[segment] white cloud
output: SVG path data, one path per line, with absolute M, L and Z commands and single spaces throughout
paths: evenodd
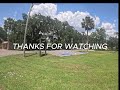
M 34 4 L 34 6 L 33 7 L 30 15 L 39 14 L 40 12 L 41 15 L 54 17 L 56 15 L 57 9 L 57 5 L 56 4 L 48 3 L 42 4 L 44 3 L 40 4 Z
M 114 23 L 112 24 L 108 22 L 104 23 L 103 21 L 101 27 L 102 27 L 106 30 L 106 34 L 108 34 L 110 36 L 114 37 L 115 35 L 116 30 L 115 29 L 115 24 Z
M 81 32 L 85 31 L 86 34 L 86 31 L 82 28 L 81 29 L 81 25 L 82 19 L 86 17 L 86 16 L 90 16 L 94 20 L 95 24 L 96 27 L 100 26 L 100 19 L 99 17 L 95 15 L 95 16 L 92 15 L 88 12 L 84 12 L 78 11 L 74 12 L 70 11 L 61 12 L 57 12 L 57 4 L 47 3 L 42 3 L 40 4 L 34 4 L 33 8 L 32 9 L 30 16 L 31 14 L 31 16 L 35 14 L 39 14 L 40 12 L 40 14 L 45 16 L 49 16 L 54 19 L 55 18 L 56 18 L 61 21 L 63 22 L 64 21 L 68 21 L 69 25 L 73 26 L 74 28 L 80 32 Z M 106 30 L 106 33 L 111 36 L 114 36 L 115 28 L 115 24 L 108 23 L 104 23 L 104 21 L 101 26 L 102 28 L 103 26 Z M 91 30 L 89 33 L 89 34 L 93 31 L 95 30 Z
M 0 27 L 4 28 L 4 26 L 2 22 L 0 22 Z
M 17 11 L 15 11 L 14 13 L 14 17 L 15 19 L 17 15 Z
M 73 13 L 74 12 L 68 11 L 64 12 L 61 12 L 56 15 L 56 18 L 61 21 L 69 21 L 67 22 L 77 30 L 80 32 L 86 31 L 82 28 L 81 23 L 83 21 L 81 20 L 87 16 L 90 16 L 92 19 L 93 17 L 93 19 L 95 23 L 95 25 L 99 25 L 100 21 L 100 18 L 96 16 L 94 17 L 89 14 L 91 13 L 86 12 L 82 12 L 78 11 Z
M 59 12 L 56 16 L 57 19 L 63 22 L 64 21 L 69 21 L 67 22 L 77 30 L 81 32 L 85 30 L 82 28 L 81 27 L 81 23 L 83 18 L 85 18 L 85 16 L 89 16 L 91 15 L 87 12 L 78 12 L 80 11 L 74 12 L 74 13 L 70 11 L 65 11 L 67 12 Z
M 7 20 L 7 17 L 3 17 L 3 20 Z
M 94 17 L 93 18 L 96 26 L 98 26 L 100 23 L 100 18 L 96 16 Z

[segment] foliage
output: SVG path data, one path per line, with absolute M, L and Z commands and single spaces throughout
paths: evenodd
M 105 43 L 106 41 L 106 34 L 105 29 L 101 28 L 97 28 L 96 31 L 91 33 L 90 38 L 90 43 L 99 43 L 100 44 L 101 43 Z
M 86 32 L 79 32 L 73 27 L 69 25 L 67 21 L 63 22 L 62 22 L 55 18 L 53 20 L 52 18 L 48 16 L 46 17 L 40 14 L 36 14 L 38 15 L 34 15 L 29 18 L 28 28 L 26 38 L 26 42 L 29 43 L 39 43 L 39 32 L 41 31 L 44 35 L 43 34 L 42 38 L 46 38 L 48 42 L 55 43 L 72 43 L 70 42 L 77 43 L 86 43 L 86 40 L 90 42 L 88 43 L 103 43 L 107 41 L 109 45 L 109 47 L 114 47 L 118 48 L 118 42 L 114 43 L 119 38 L 114 38 L 114 40 L 111 40 L 111 36 L 110 39 L 106 40 L 106 36 L 107 36 L 104 28 L 96 28 L 94 33 L 93 31 L 90 36 L 89 34 L 88 36 L 88 31 L 94 29 L 94 21 L 92 17 L 87 16 L 84 18 L 82 23 L 81 24 L 83 29 L 84 27 L 87 32 L 87 34 L 84 33 Z M 23 15 L 22 13 L 23 19 L 16 20 L 12 18 L 7 18 L 4 22 L 4 27 L 2 28 L 0 28 L 0 36 L 1 38 L 6 40 L 7 39 L 14 43 L 23 43 L 24 34 L 25 30 L 25 26 L 27 18 L 27 14 L 23 13 Z M 113 45 L 112 43 L 111 41 L 113 41 Z M 113 48 L 109 48 L 111 49 Z
M 31 17 L 30 17 L 28 25 L 27 36 L 26 35 L 27 39 L 27 43 L 31 43 L 38 42 L 39 36 L 39 31 L 40 31 L 49 37 L 50 41 L 53 42 L 53 41 L 56 42 L 61 42 L 65 43 L 66 41 L 66 43 L 71 41 L 71 38 L 74 38 L 75 42 L 79 42 L 80 41 L 79 38 L 83 36 L 71 26 L 67 23 L 69 22 L 61 22 L 55 18 L 54 20 L 52 19 L 48 16 L 47 17 L 43 16 L 40 13 L 39 15 L 35 15 Z M 22 14 L 23 18 L 23 20 L 15 20 L 11 18 L 6 18 L 8 19 L 4 21 L 4 28 L 7 33 L 7 34 L 9 37 L 10 41 L 14 42 L 18 42 L 22 43 L 23 41 L 24 29 L 27 16 L 26 14 Z M 76 37 L 76 38 L 74 37 L 75 35 Z M 54 37 L 55 36 L 57 37 Z
M 108 41 L 107 39 L 108 46 L 110 50 L 118 50 L 118 38 L 116 37 L 110 37 Z
M 7 35 L 5 31 L 4 31 L 2 27 L 0 27 L 0 42 L 3 41 L 5 41 L 7 39 L 6 36 Z
M 95 26 L 93 18 L 89 17 L 91 16 L 86 16 L 83 20 L 83 22 L 81 24 L 83 29 L 84 27 L 87 32 L 87 44 L 89 42 L 88 37 L 88 31 L 92 30 L 92 28 L 93 30 Z

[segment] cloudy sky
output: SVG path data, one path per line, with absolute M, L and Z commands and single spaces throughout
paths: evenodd
M 96 27 L 104 27 L 106 29 L 106 33 L 113 37 L 114 33 L 114 32 L 118 31 L 118 4 L 100 4 L 96 4 L 78 3 L 79 4 L 75 3 L 74 4 L 70 3 L 49 3 L 41 4 L 37 3 L 36 5 L 35 3 L 32 9 L 31 16 L 35 14 L 41 13 L 42 15 L 47 16 L 51 16 L 52 19 L 56 18 L 61 21 L 69 21 L 67 22 L 77 30 L 80 32 L 84 31 L 85 30 L 81 28 L 81 24 L 82 18 L 83 18 L 88 15 L 94 19 Z M 0 19 L 0 26 L 2 26 L 4 22 L 4 19 L 8 18 L 6 17 L 11 17 L 17 19 L 21 19 L 22 17 L 22 13 L 27 13 L 31 4 L 23 3 L 19 4 L 13 3 L 15 4 L 0 4 L 0 12 L 1 10 Z

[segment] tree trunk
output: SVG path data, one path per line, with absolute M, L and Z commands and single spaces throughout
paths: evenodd
M 87 31 L 87 45 L 88 43 L 88 29 Z M 88 44 L 87 46 L 87 52 L 88 50 Z
M 30 9 L 28 13 L 26 24 L 25 29 L 24 38 L 23 47 L 25 47 L 24 46 L 26 42 L 26 40 L 27 28 L 29 19 L 31 10 L 32 10 L 33 4 L 30 6 Z M 23 55 L 25 58 L 25 48 L 24 48 L 23 49 Z
M 9 51 L 9 45 L 10 47 L 9 41 L 10 43 L 9 35 L 8 33 L 8 43 L 7 48 Z

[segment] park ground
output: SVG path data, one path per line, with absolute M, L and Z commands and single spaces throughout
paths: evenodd
M 0 90 L 118 90 L 118 52 L 108 51 L 96 51 L 92 52 L 92 51 L 86 54 L 70 56 L 61 57 L 48 54 L 47 56 L 39 57 L 39 55 L 38 54 L 32 55 L 25 57 L 24 58 L 22 54 L 8 56 L 2 57 L 0 57 Z

